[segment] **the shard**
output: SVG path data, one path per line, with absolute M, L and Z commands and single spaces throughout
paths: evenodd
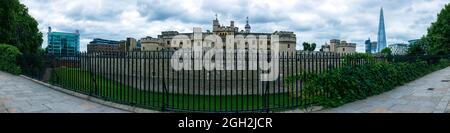
M 383 8 L 381 8 L 380 12 L 380 16 L 378 32 L 378 41 L 377 39 L 378 44 L 377 48 L 377 52 L 381 52 L 383 49 L 387 47 L 386 36 L 385 30 L 384 17 L 383 12 Z

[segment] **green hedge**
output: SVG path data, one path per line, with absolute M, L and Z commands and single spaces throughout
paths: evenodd
M 16 64 L 16 60 L 21 54 L 21 53 L 17 47 L 10 45 L 4 44 L 0 44 L 0 69 L 1 71 L 5 71 L 14 74 L 20 74 L 21 72 L 21 68 Z
M 329 107 L 336 107 L 344 104 L 350 102 L 367 98 L 367 97 L 379 94 L 387 91 L 423 76 L 429 73 L 446 67 L 450 65 L 448 60 L 441 59 L 437 64 L 430 65 L 423 61 L 419 61 L 414 63 L 391 63 L 383 61 L 378 61 L 357 66 L 349 65 L 339 68 L 320 74 L 307 74 L 291 78 L 290 81 L 301 80 L 304 82 L 304 87 L 302 93 L 309 95 L 308 100 L 312 100 L 320 106 Z M 370 58 L 369 56 L 364 58 Z

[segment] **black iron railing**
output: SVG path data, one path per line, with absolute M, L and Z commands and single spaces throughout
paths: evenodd
M 278 111 L 309 106 L 314 104 L 311 99 L 317 95 L 327 95 L 327 92 L 315 92 L 303 91 L 303 81 L 299 80 L 292 83 L 287 83 L 286 79 L 293 76 L 304 75 L 310 73 L 320 73 L 347 65 L 358 65 L 380 61 L 414 61 L 420 58 L 430 61 L 434 61 L 440 58 L 400 56 L 380 56 L 375 58 L 378 60 L 369 60 L 355 56 L 355 58 L 342 58 L 350 54 L 341 54 L 325 52 L 281 52 L 277 58 L 279 63 L 278 79 L 271 81 L 262 81 L 260 75 L 269 71 L 259 69 L 259 63 L 252 64 L 249 54 L 239 55 L 235 53 L 230 56 L 224 55 L 222 62 L 224 66 L 228 63 L 232 66 L 221 70 L 207 70 L 203 68 L 198 70 L 175 70 L 171 64 L 173 52 L 169 51 L 144 51 L 142 52 L 107 52 L 81 53 L 74 56 L 49 55 L 45 56 L 46 68 L 38 75 L 30 75 L 35 78 L 64 88 L 91 96 L 114 102 L 150 109 L 165 111 L 213 112 L 261 112 Z M 236 70 L 238 65 L 243 65 L 247 68 L 252 65 L 257 65 L 255 70 Z M 261 59 L 258 52 L 256 60 L 275 61 L 269 54 L 268 58 Z M 199 64 L 194 61 L 190 66 L 194 69 Z M 191 54 L 190 58 L 194 60 L 198 58 Z M 226 62 L 228 58 L 232 58 L 234 62 Z M 219 60 L 217 55 L 212 61 Z

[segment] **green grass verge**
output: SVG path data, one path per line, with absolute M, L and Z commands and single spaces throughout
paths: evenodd
M 280 111 L 305 106 L 307 101 L 302 101 L 298 98 L 291 97 L 289 93 L 268 94 L 264 96 L 260 95 L 224 95 L 220 96 L 214 95 L 203 95 L 166 93 L 164 96 L 162 92 L 140 90 L 113 80 L 111 80 L 99 75 L 95 75 L 77 68 L 56 68 L 51 77 L 51 83 L 67 89 L 97 97 L 105 100 L 156 110 L 162 110 L 163 108 L 176 111 L 188 111 L 211 112 L 224 112 L 261 111 L 269 107 L 271 111 Z

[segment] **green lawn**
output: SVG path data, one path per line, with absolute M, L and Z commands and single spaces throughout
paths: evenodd
M 81 70 L 77 68 L 56 68 L 51 77 L 51 83 L 60 86 L 64 88 L 98 97 L 109 101 L 142 107 L 155 110 L 160 110 L 163 108 L 175 111 L 189 111 L 212 112 L 234 112 L 241 111 L 262 110 L 269 106 L 270 111 L 279 111 L 304 106 L 306 101 L 301 101 L 297 98 L 291 97 L 288 93 L 274 94 L 270 94 L 265 96 L 257 95 L 228 95 L 224 96 L 204 95 L 171 94 L 167 93 L 164 96 L 162 92 L 156 92 L 140 90 L 132 87 L 103 77 L 99 75 L 93 75 L 86 71 Z M 96 81 L 96 86 L 93 81 L 94 77 Z

